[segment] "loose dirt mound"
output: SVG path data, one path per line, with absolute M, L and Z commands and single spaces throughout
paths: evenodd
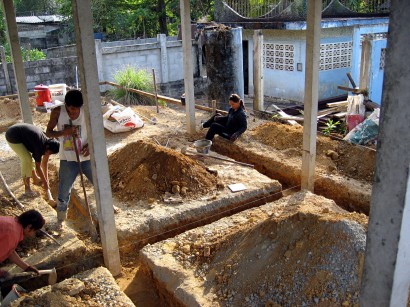
M 202 165 L 196 161 L 174 150 L 163 147 L 150 142 L 142 141 L 138 141 L 128 145 L 112 154 L 109 159 L 109 165 L 113 191 L 118 198 L 125 200 L 135 200 L 158 199 L 162 197 L 167 193 L 179 194 L 178 189 L 182 196 L 191 197 L 205 194 L 216 188 L 217 181 L 217 177 L 211 173 Z
M 160 268 L 160 275 L 168 277 L 179 276 L 179 280 L 168 283 L 167 292 L 186 302 L 191 295 L 203 306 L 314 306 L 320 303 L 324 306 L 353 306 L 358 304 L 358 297 L 365 244 L 367 217 L 356 213 L 349 213 L 337 207 L 334 202 L 310 193 L 298 193 L 269 204 L 223 219 L 211 224 L 184 233 L 172 239 L 166 240 L 144 248 L 143 253 Z M 188 279 L 190 288 L 182 289 L 185 283 Z M 183 293 L 186 289 L 188 295 L 179 295 L 175 292 Z M 178 290 L 171 289 L 178 284 Z M 164 268 L 169 268 L 168 276 Z M 158 273 L 155 266 L 154 275 Z
M 334 140 L 328 137 L 322 136 L 317 136 L 317 165 L 320 171 L 327 173 L 333 173 L 337 172 L 348 177 L 369 182 L 373 181 L 375 160 L 376 151 L 362 146 L 358 146 L 342 141 Z M 254 138 L 263 144 L 274 148 L 278 150 L 285 151 L 289 157 L 302 157 L 303 131 L 303 126 L 293 126 L 272 122 L 266 123 L 257 127 L 251 132 Z

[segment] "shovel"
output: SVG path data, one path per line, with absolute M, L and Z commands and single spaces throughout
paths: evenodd
M 81 181 L 81 183 L 84 195 L 86 206 L 87 208 L 90 221 L 90 232 L 92 241 L 97 242 L 98 240 L 98 233 L 93 221 L 87 197 L 84 181 L 82 168 L 81 164 L 78 150 L 77 146 L 75 133 L 73 133 L 72 138 L 73 138 L 74 148 L 76 155 L 77 162 L 78 164 Z M 70 120 L 70 125 L 73 126 L 72 124 L 72 120 Z
M 54 285 L 57 281 L 57 275 L 56 270 L 54 267 L 53 269 L 43 270 L 39 270 L 39 274 L 37 274 L 33 272 L 23 272 L 14 274 L 9 276 L 4 279 L 0 279 L 0 288 L 9 287 L 13 285 L 42 275 L 49 275 L 48 278 L 48 284 L 50 285 Z

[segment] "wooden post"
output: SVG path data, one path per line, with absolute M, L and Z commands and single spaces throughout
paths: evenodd
M 75 30 L 81 89 L 83 96 L 88 138 L 91 155 L 91 163 L 93 178 L 95 196 L 97 207 L 100 234 L 105 264 L 113 276 L 118 276 L 121 272 L 121 267 L 112 199 L 111 185 L 108 167 L 108 162 L 103 123 L 101 113 L 101 107 L 99 87 L 97 62 L 95 54 L 95 45 L 92 26 L 91 0 L 73 0 L 72 5 Z
M 154 68 L 152 68 L 153 82 L 154 89 L 155 99 L 157 113 L 159 113 L 158 99 L 156 85 L 155 71 Z
M 359 87 L 362 89 L 368 89 L 370 76 L 371 65 L 371 61 L 372 47 L 371 42 L 369 38 L 365 36 L 363 41 L 362 42 L 361 62 L 360 67 L 360 74 Z
M 304 117 L 303 142 L 302 162 L 301 189 L 304 190 L 314 191 L 316 144 L 317 123 L 319 71 L 320 43 L 321 17 L 321 12 L 322 2 L 314 0 L 309 0 L 308 3 L 306 41 L 306 65 L 305 80 Z
M 17 88 L 17 91 L 19 96 L 21 112 L 24 122 L 32 124 L 33 123 L 31 109 L 29 101 L 24 65 L 21 53 L 18 34 L 14 5 L 12 0 L 3 0 L 2 2 L 7 28 L 8 40 L 9 42 L 13 60 L 13 65 Z
M 216 112 L 216 100 L 212 100 L 211 102 L 212 114 L 215 114 Z

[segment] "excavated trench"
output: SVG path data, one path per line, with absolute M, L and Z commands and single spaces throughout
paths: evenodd
M 254 169 L 206 158 L 185 156 L 178 151 L 144 141 L 128 144 L 109 156 L 110 174 L 112 183 L 118 235 L 122 255 L 129 255 L 140 249 L 144 264 L 141 270 L 150 275 L 165 305 L 211 306 L 214 302 L 226 306 L 235 306 L 239 304 L 272 306 L 281 305 L 313 305 L 318 303 L 344 305 L 357 304 L 367 217 L 359 212 L 368 213 L 370 200 L 370 178 L 374 175 L 363 166 L 357 178 L 342 176 L 352 170 L 357 155 L 369 164 L 374 163 L 374 153 L 359 147 L 353 150 L 345 145 L 318 144 L 318 154 L 331 152 L 325 165 L 318 168 L 315 192 L 333 200 L 310 194 L 296 193 L 282 199 L 282 187 L 297 190 L 300 183 L 300 166 L 292 156 L 301 157 L 296 149 L 285 150 L 288 160 L 262 141 L 256 152 L 245 143 L 255 140 L 243 138 L 240 143 L 232 144 L 220 139 L 215 140 L 211 154 L 220 155 L 255 165 Z M 246 185 L 246 190 L 234 193 L 227 186 L 239 181 Z M 73 196 L 83 203 L 81 190 L 76 182 L 76 192 Z M 351 160 L 342 161 L 345 155 Z
M 353 306 L 358 304 L 358 298 L 365 245 L 367 217 L 361 214 L 349 213 L 335 205 L 333 201 L 310 193 L 299 192 L 274 202 L 250 209 L 201 227 L 193 229 L 175 237 L 144 247 L 141 252 L 145 267 L 149 270 L 163 299 L 171 306 L 311 306 L 321 304 L 325 306 Z
M 376 152 L 372 149 L 361 146 L 356 146 L 346 142 L 333 140 L 327 137 L 319 136 L 317 140 L 316 172 L 315 177 L 315 193 L 335 201 L 337 205 L 349 211 L 360 212 L 369 215 L 371 192 L 371 186 L 373 178 Z M 217 138 L 213 145 L 213 149 L 218 153 L 243 162 L 254 164 L 257 171 L 281 183 L 284 190 L 293 187 L 300 187 L 301 177 L 303 131 L 301 127 L 295 127 L 274 123 L 267 123 L 252 131 L 252 138 L 244 136 L 243 143 L 236 145 Z M 255 151 L 255 138 L 260 144 Z
M 363 254 L 367 216 L 357 212 L 368 213 L 373 173 L 375 152 L 364 148 L 318 140 L 318 150 L 315 192 L 328 198 L 298 193 L 282 198 L 285 189 L 297 190 L 300 183 L 301 155 L 301 130 L 288 126 L 269 123 L 248 131 L 234 144 L 216 138 L 211 153 L 255 165 L 255 170 L 207 158 L 183 156 L 177 151 L 144 142 L 138 146 L 130 143 L 110 156 L 110 174 L 113 185 L 115 214 L 122 257 L 131 256 L 139 250 L 144 264 L 140 271 L 151 276 L 164 299 L 164 305 L 197 305 L 206 306 L 212 303 L 229 306 L 256 305 L 354 305 L 357 300 Z M 84 252 L 93 245 L 87 239 L 87 219 L 82 216 L 81 210 L 70 207 L 70 226 L 78 232 L 69 232 L 59 240 L 65 246 L 58 249 L 45 239 L 40 240 L 52 246 L 45 251 L 44 259 L 54 259 L 53 265 L 60 268 L 59 277 L 63 278 L 103 262 L 98 244 L 91 255 Z M 79 205 L 84 205 L 81 184 L 77 180 L 72 195 Z M 234 193 L 227 186 L 239 181 L 246 186 L 246 190 Z M 87 184 L 86 188 L 90 203 L 95 204 L 92 186 Z M 57 170 L 51 166 L 50 176 L 57 176 Z M 54 212 L 50 211 L 49 220 L 54 220 Z M 185 196 L 181 192 L 183 187 L 187 187 Z M 179 196 L 172 192 L 177 190 L 181 191 Z M 53 186 L 53 196 L 58 188 Z M 59 182 L 55 177 L 51 182 Z

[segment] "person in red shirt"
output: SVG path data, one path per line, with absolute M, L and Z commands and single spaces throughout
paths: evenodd
M 0 216 L 0 263 L 7 259 L 8 259 L 25 271 L 31 271 L 38 274 L 40 272 L 34 267 L 22 260 L 15 250 L 18 245 L 23 239 L 25 237 L 34 237 L 37 231 L 43 227 L 45 223 L 43 216 L 37 210 L 29 210 L 16 217 Z M 0 269 L 0 277 L 6 277 L 7 273 Z

